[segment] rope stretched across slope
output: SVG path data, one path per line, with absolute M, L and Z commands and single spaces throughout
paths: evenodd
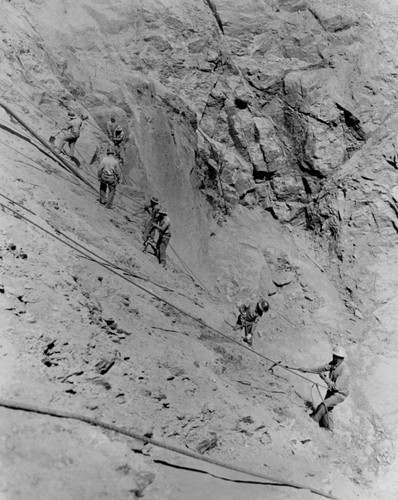
M 203 327 L 207 328 L 222 337 L 255 355 L 256 355 L 275 366 L 277 366 L 313 384 L 314 384 L 314 381 L 296 372 L 291 368 L 276 361 L 260 353 L 232 338 L 213 327 L 207 324 L 201 319 L 188 312 L 152 291 L 120 274 L 115 270 L 119 267 L 116 264 L 111 266 L 105 262 L 100 262 L 89 255 L 89 258 L 104 268 L 123 279 L 129 282 L 138 288 L 173 308 L 182 314 L 188 317 L 199 324 Z M 65 241 L 55 234 L 31 220 L 5 204 L 0 202 L 0 206 L 10 211 L 16 218 L 24 220 L 62 243 L 87 258 L 87 254 L 96 255 L 80 243 L 78 248 Z M 327 387 L 317 384 L 318 385 L 327 389 Z
M 337 497 L 307 485 L 290 481 L 256 472 L 246 468 L 226 463 L 217 459 L 200 455 L 189 450 L 177 447 L 172 444 L 161 441 L 157 439 L 144 436 L 142 433 L 128 429 L 87 416 L 72 412 L 43 408 L 33 405 L 0 399 L 0 406 L 6 408 L 14 410 L 18 410 L 56 417 L 77 420 L 121 434 L 152 445 L 161 448 L 204 462 L 237 472 L 249 475 L 267 481 L 271 481 L 274 486 L 282 486 L 299 489 L 304 489 L 320 496 L 334 500 L 339 500 Z

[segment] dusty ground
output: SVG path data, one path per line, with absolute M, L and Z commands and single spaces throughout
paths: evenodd
M 328 491 L 343 498 L 364 498 L 363 489 L 373 481 L 378 460 L 383 460 L 383 431 L 370 422 L 365 408 L 350 398 L 337 412 L 338 429 L 334 437 L 313 425 L 307 414 L 306 400 L 310 400 L 311 385 L 278 369 L 271 375 L 267 362 L 220 337 L 101 266 L 85 258 L 3 207 L 1 223 L 2 294 L 1 397 L 81 413 L 141 431 L 182 447 L 194 450 L 202 440 L 217 434 L 217 446 L 206 455 Z M 240 498 L 249 491 L 253 498 L 309 498 L 310 493 L 281 488 L 229 484 L 197 473 L 157 466 L 152 460 L 166 453 L 88 425 L 2 409 L 2 498 L 53 498 L 55 488 L 59 498 L 126 498 L 127 491 L 138 491 L 144 478 L 151 478 L 145 492 L 145 498 Z M 168 292 L 146 280 L 133 280 L 227 335 L 234 336 L 223 320 L 233 321 L 232 306 L 225 307 L 215 285 L 221 282 L 205 282 L 213 296 L 203 291 L 171 260 L 168 270 L 160 269 L 154 258 L 141 252 L 140 228 L 142 221 L 127 214 L 137 211 L 137 200 L 120 197 L 128 188 L 122 187 L 117 201 L 126 208 L 108 211 L 99 205 L 94 194 L 28 142 L 2 130 L 1 143 L 3 187 L 1 193 L 21 205 L 12 205 L 5 197 L 0 201 L 50 232 L 56 228 L 104 258 L 173 290 Z M 268 244 L 285 245 L 316 297 L 322 289 L 325 310 L 307 308 L 308 319 L 297 323 L 294 307 L 302 301 L 294 286 L 284 298 L 278 293 L 270 298 L 271 312 L 259 329 L 262 335 L 254 340 L 256 351 L 291 364 L 313 364 L 316 354 L 322 361 L 328 358 L 327 336 L 317 338 L 318 347 L 308 357 L 308 346 L 315 342 L 312 314 L 328 323 L 336 320 L 327 307 L 340 308 L 334 288 L 308 258 L 303 261 L 299 249 L 303 241 L 296 238 L 294 248 L 291 234 L 278 235 L 269 220 Z M 205 470 L 208 466 L 167 454 L 167 461 Z M 244 214 L 240 214 L 219 232 L 228 249 L 228 236 Z M 252 215 L 252 224 L 261 224 L 260 216 Z M 367 437 L 370 449 L 359 453 Z M 347 321 L 355 330 L 355 321 L 347 316 Z
M 111 212 L 98 205 L 97 193 L 65 170 L 4 111 L 0 112 L 1 221 L 0 226 L 0 311 L 1 315 L 0 392 L 2 398 L 79 413 L 132 429 L 194 452 L 202 441 L 217 436 L 217 445 L 204 455 L 286 480 L 306 484 L 344 499 L 396 499 L 396 487 L 393 444 L 396 407 L 386 412 L 383 403 L 396 388 L 395 382 L 386 383 L 396 366 L 393 339 L 373 334 L 372 323 L 349 304 L 337 263 L 325 246 L 300 227 L 283 226 L 261 209 L 238 206 L 225 223 L 218 225 L 207 220 L 203 233 L 209 235 L 207 266 L 198 258 L 194 273 L 206 287 L 204 291 L 170 250 L 168 270 L 161 269 L 153 256 L 141 252 L 142 204 L 151 194 L 136 164 L 117 196 L 117 208 Z M 222 478 L 250 479 L 84 423 L 0 408 L 1 499 L 124 499 L 142 495 L 149 499 L 316 499 L 309 491 L 278 486 L 228 482 Z M 234 323 L 237 302 L 268 293 L 271 310 L 261 322 L 254 346 L 256 352 L 290 365 L 312 365 L 328 361 L 331 344 L 342 343 L 347 347 L 353 379 L 352 395 L 335 411 L 336 429 L 334 436 L 316 427 L 308 416 L 310 404 L 320 400 L 311 384 L 277 367 L 271 374 L 268 361 L 231 342 L 161 300 L 165 300 L 239 342 L 239 334 L 233 334 L 227 322 Z M 6 36 L 3 42 L 4 101 L 46 138 L 55 130 L 48 116 L 61 121 L 65 110 L 53 103 L 29 74 L 22 70 Z M 104 139 L 92 117 L 84 127 L 79 147 L 85 161 L 80 170 L 96 190 L 96 163 L 88 165 L 98 143 Z M 127 277 L 119 269 L 119 276 L 52 237 L 60 232 L 117 266 L 144 279 Z M 180 237 L 172 241 L 179 255 L 198 245 L 198 231 L 192 231 L 192 241 L 183 244 L 184 229 L 176 213 L 173 222 Z M 36 72 L 42 83 L 58 92 L 63 86 L 45 70 Z M 25 51 L 21 56 L 33 71 L 36 55 Z M 173 178 L 167 170 L 156 180 L 157 185 Z M 373 369 L 375 377 L 370 387 L 362 382 Z M 188 159 L 193 155 L 188 138 L 183 144 Z M 52 234 L 14 215 L 7 206 Z M 173 186 L 167 196 L 177 198 L 180 186 Z M 264 273 L 263 255 L 273 272 Z M 18 31 L 10 31 L 11 41 L 15 43 Z M 203 210 L 198 208 L 198 220 L 204 221 Z M 191 206 L 186 201 L 174 208 Z

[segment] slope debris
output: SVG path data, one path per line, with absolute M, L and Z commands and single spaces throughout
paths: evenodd
M 3 181 L 0 190 L 0 307 L 1 311 L 0 364 L 1 459 L 0 496 L 5 499 L 61 499 L 128 498 L 167 499 L 309 499 L 324 494 L 330 498 L 394 500 L 397 490 L 395 372 L 398 362 L 396 327 L 397 154 L 396 51 L 398 1 L 332 0 L 210 0 L 116 1 L 13 0 L 0 3 L 1 56 L 0 165 Z M 351 396 L 335 410 L 336 429 L 333 434 L 315 426 L 308 414 L 320 400 L 317 385 L 281 367 L 325 364 L 334 345 L 346 346 L 352 379 Z M 127 135 L 122 183 L 117 188 L 114 210 L 105 210 L 98 202 L 97 168 L 108 147 L 106 123 L 113 115 Z M 142 252 L 143 205 L 153 194 L 159 197 L 169 213 L 173 229 L 167 270 L 160 267 L 154 254 Z M 202 456 L 207 463 L 88 423 L 6 408 L 1 399 L 83 415 Z M 270 303 L 250 350 L 232 330 L 239 304 L 265 296 Z M 49 139 L 59 132 L 70 109 L 85 118 L 74 161 L 52 154 Z M 267 482 L 211 463 L 212 459 L 271 478 Z M 39 142 L 28 129 L 32 128 L 45 142 Z

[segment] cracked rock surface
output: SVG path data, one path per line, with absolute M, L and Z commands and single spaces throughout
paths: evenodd
M 398 366 L 396 291 L 398 283 L 397 102 L 396 98 L 398 5 L 396 1 L 334 0 L 213 0 L 115 1 L 14 0 L 0 4 L 2 99 L 46 140 L 58 130 L 69 108 L 87 116 L 77 147 L 82 174 L 97 188 L 96 171 L 107 146 L 105 123 L 113 115 L 127 132 L 126 159 L 114 211 L 101 210 L 94 192 L 71 176 L 16 122 L 0 108 L 1 196 L 0 249 L 0 388 L 2 397 L 87 414 L 226 462 L 309 485 L 345 499 L 396 500 L 396 430 L 395 373 Z M 0 496 L 9 499 L 77 498 L 220 499 L 308 499 L 309 491 L 223 481 L 195 469 L 234 479 L 236 475 L 95 427 L 1 408 Z M 287 365 L 306 366 L 327 362 L 332 344 L 345 345 L 354 384 L 349 398 L 335 412 L 336 432 L 333 436 L 314 426 L 308 415 L 310 406 L 319 402 L 311 384 L 267 363 L 194 320 L 192 315 L 240 343 L 240 335 L 231 333 L 238 304 L 265 296 L 272 307 L 261 321 L 253 343 L 256 352 Z M 170 214 L 173 232 L 167 270 L 160 269 L 153 254 L 142 254 L 142 204 L 156 193 Z M 56 235 L 69 237 L 97 255 L 85 256 L 27 222 L 21 214 Z M 159 298 L 133 284 L 147 285 Z M 161 300 L 171 301 L 188 316 Z

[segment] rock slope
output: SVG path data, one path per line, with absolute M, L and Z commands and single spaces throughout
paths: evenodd
M 339 430 L 333 438 L 313 426 L 305 412 L 311 386 L 278 369 L 268 373 L 269 365 L 90 260 L 3 208 L 1 234 L 2 376 L 2 396 L 50 406 L 65 407 L 120 424 L 195 450 L 216 436 L 216 447 L 204 453 L 325 489 L 342 498 L 371 498 L 373 484 L 377 497 L 395 498 L 394 469 L 377 484 L 377 473 L 391 461 L 395 404 L 385 416 L 384 406 L 395 386 L 390 376 L 397 359 L 395 308 L 396 172 L 396 7 L 394 3 L 270 0 L 237 2 L 230 0 L 138 2 L 36 0 L 29 3 L 17 0 L 1 4 L 2 98 L 46 139 L 55 132 L 70 107 L 88 116 L 78 146 L 82 172 L 95 185 L 95 170 L 106 146 L 105 121 L 114 114 L 128 132 L 126 169 L 115 212 L 100 211 L 92 191 L 72 178 L 3 111 L 0 118 L 3 185 L 4 202 L 49 231 L 60 231 L 125 270 L 150 280 L 150 290 L 230 336 L 237 302 L 267 294 L 272 307 L 254 343 L 259 353 L 290 364 L 311 364 L 326 357 L 331 344 L 342 343 L 349 347 L 354 383 L 352 395 L 336 414 Z M 52 498 L 55 487 L 61 498 L 135 497 L 167 498 L 223 498 L 264 498 L 264 487 L 241 485 L 231 489 L 226 482 L 159 465 L 155 460 L 191 464 L 126 439 L 73 423 L 3 411 L 4 471 L 1 488 L 4 498 Z M 160 195 L 174 222 L 170 270 L 158 270 L 154 257 L 141 255 L 142 202 L 153 193 Z M 269 498 L 308 498 L 309 492 L 268 488 Z M 12 479 L 19 468 L 26 479 L 18 483 Z M 43 458 L 32 467 L 35 455 Z

